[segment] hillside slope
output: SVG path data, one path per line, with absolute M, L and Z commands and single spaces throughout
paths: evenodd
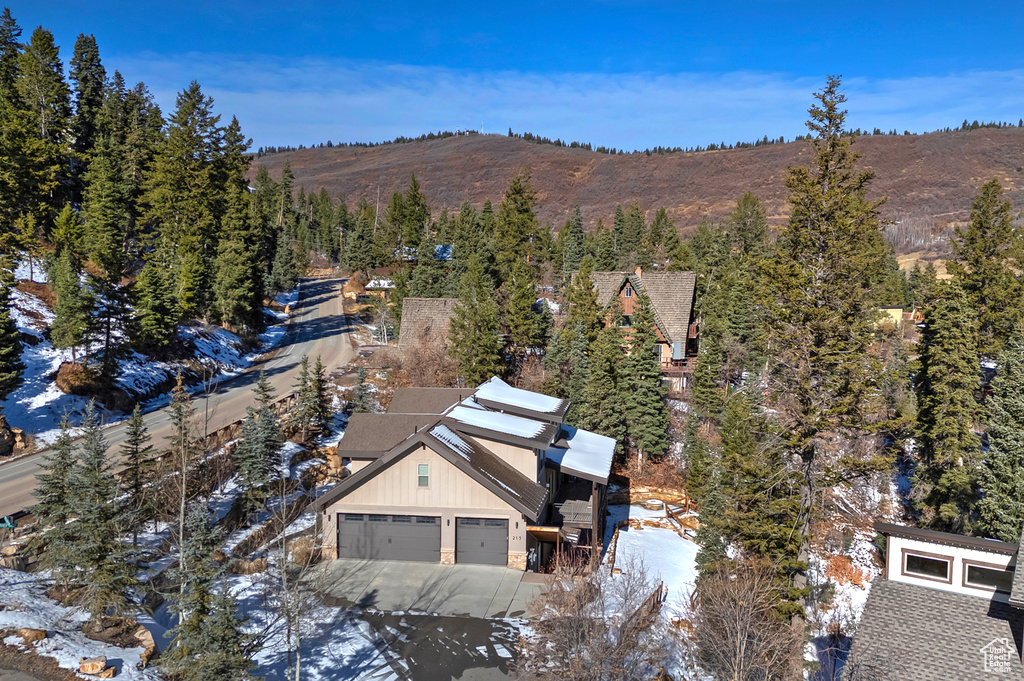
M 289 161 L 299 186 L 313 191 L 325 186 L 333 194 L 344 194 L 352 203 L 362 194 L 375 203 L 379 187 L 382 207 L 392 192 L 406 189 L 411 172 L 417 174 L 436 216 L 444 206 L 453 209 L 466 199 L 479 208 L 487 198 L 498 204 L 512 174 L 521 167 L 531 167 L 540 202 L 539 218 L 558 227 L 568 216 L 573 205 L 580 204 L 588 228 L 599 218 L 609 221 L 617 204 L 637 199 L 646 210 L 666 207 L 684 232 L 695 225 L 704 214 L 725 215 L 745 189 L 753 191 L 766 203 L 774 225 L 783 222 L 787 211 L 785 181 L 787 167 L 808 162 L 808 144 L 802 141 L 764 147 L 683 154 L 611 156 L 594 152 L 532 143 L 500 135 L 474 135 L 368 148 L 317 148 L 268 155 L 254 162 L 253 169 L 264 164 L 276 179 L 285 161 Z M 1024 129 L 1011 128 L 932 133 L 912 136 L 862 136 L 853 148 L 863 155 L 862 164 L 878 174 L 871 191 L 874 198 L 889 197 L 882 210 L 884 217 L 901 220 L 904 227 L 925 234 L 934 229 L 946 233 L 949 223 L 966 219 L 975 190 L 984 182 L 997 176 L 1016 205 L 1024 203 Z

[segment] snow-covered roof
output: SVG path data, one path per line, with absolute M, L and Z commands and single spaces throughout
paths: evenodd
M 488 407 L 500 409 L 507 406 L 513 411 L 520 410 L 540 414 L 548 414 L 559 417 L 563 416 L 568 405 L 567 401 L 546 395 L 510 386 L 506 382 L 495 376 L 479 386 L 475 395 L 476 400 L 485 403 Z
M 447 416 L 458 423 L 478 428 L 500 434 L 504 434 L 529 440 L 540 438 L 549 424 L 504 413 L 489 411 L 460 404 L 447 412 Z
M 367 289 L 382 289 L 380 288 L 389 289 L 394 288 L 394 285 L 392 281 L 388 279 L 373 279 L 368 282 L 365 287 Z
M 547 459 L 559 467 L 563 472 L 604 484 L 606 484 L 610 473 L 615 447 L 615 439 L 588 431 L 563 425 L 566 436 L 564 440 L 560 440 L 558 444 L 563 446 L 547 449 L 546 454 Z

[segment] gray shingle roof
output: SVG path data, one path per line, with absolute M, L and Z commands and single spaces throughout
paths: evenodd
M 440 414 L 450 407 L 474 394 L 475 388 L 430 388 L 405 387 L 396 389 L 387 410 L 387 414 Z
M 439 417 L 435 415 L 416 414 L 370 413 L 355 413 L 351 415 L 343 436 L 338 445 L 338 454 L 343 457 L 366 458 L 377 458 L 427 426 L 431 425 L 437 421 Z
M 1024 536 L 1022 536 L 1016 559 L 1016 564 L 1010 599 L 1011 604 L 1020 608 L 1024 608 Z
M 863 678 L 888 678 L 904 681 L 988 681 L 995 679 L 1024 679 L 1024 667 L 1021 663 L 1022 635 L 1024 628 L 1024 612 L 1002 602 L 880 579 L 873 584 L 842 677 L 848 681 Z M 1005 662 L 1010 670 L 1001 674 L 986 670 L 986 646 L 991 654 L 1004 645 L 1012 650 Z
M 453 298 L 408 298 L 403 299 L 399 339 L 399 346 L 404 347 L 433 343 L 447 343 L 449 323 L 459 299 Z
M 593 272 L 590 277 L 598 291 L 598 304 L 603 307 L 609 305 L 627 279 L 635 289 L 644 291 L 649 298 L 654 311 L 658 327 L 669 343 L 686 342 L 693 308 L 696 274 L 692 272 L 642 272 L 641 276 L 637 276 L 635 272 Z

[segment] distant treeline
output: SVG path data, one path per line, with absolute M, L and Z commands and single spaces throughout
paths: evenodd
M 435 140 L 466 135 L 480 134 L 474 130 L 457 130 L 453 131 L 442 131 L 426 133 L 417 137 L 410 137 L 400 136 L 391 141 L 371 142 L 354 142 L 334 143 L 330 140 L 307 147 L 301 144 L 296 147 L 286 145 L 261 147 L 256 151 L 256 157 L 260 158 L 269 154 L 294 151 L 310 148 L 342 148 L 346 147 L 367 148 L 397 144 Z
M 553 139 L 528 132 L 516 133 L 510 127 L 506 136 L 538 144 L 544 144 L 565 148 L 577 148 L 610 155 L 623 155 L 634 154 L 657 155 L 752 148 L 805 140 L 808 136 L 799 135 L 788 141 L 783 135 L 773 139 L 766 135 L 752 142 L 737 141 L 734 145 L 724 142 L 688 147 L 670 147 L 658 146 L 641 150 L 628 151 L 613 147 L 599 146 L 577 141 L 567 142 L 559 138 Z M 415 137 L 400 136 L 391 141 L 334 143 L 330 140 L 308 147 L 304 145 L 292 146 L 274 146 L 260 147 L 256 153 L 257 158 L 270 154 L 301 150 L 309 148 L 360 147 L 368 148 L 387 145 L 443 139 L 463 135 L 477 135 L 480 131 L 470 130 L 432 132 Z M 949 132 L 973 130 L 984 128 L 1024 128 L 1024 117 L 1015 124 L 1001 121 L 985 122 L 963 120 L 961 126 L 955 128 L 947 127 L 932 132 Z M 901 133 L 894 129 L 885 131 L 876 127 L 870 132 L 858 128 L 845 131 L 854 136 L 868 135 L 909 136 L 925 133 L 916 133 L 905 130 Z

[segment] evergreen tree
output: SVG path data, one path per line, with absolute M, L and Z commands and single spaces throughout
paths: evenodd
M 537 294 L 529 268 L 523 263 L 516 261 L 513 266 L 511 279 L 505 284 L 512 289 L 503 313 L 505 326 L 508 331 L 508 339 L 514 356 L 519 360 L 531 348 L 543 345 L 541 321 L 535 309 Z
M 120 450 L 121 462 L 124 467 L 121 486 L 123 515 L 122 526 L 133 534 L 133 546 L 137 546 L 139 532 L 146 520 L 154 510 L 151 494 L 147 488 L 150 479 L 149 472 L 156 462 L 149 458 L 153 447 L 149 443 L 151 438 L 145 425 L 140 406 L 136 404 L 131 417 L 127 420 L 125 440 Z
M 366 413 L 371 411 L 369 387 L 367 380 L 367 370 L 363 367 L 359 367 L 357 371 L 357 384 L 351 404 L 351 409 L 353 413 Z
M 278 293 L 292 291 L 298 283 L 298 275 L 295 267 L 294 248 L 293 243 L 290 237 L 283 233 L 279 235 L 269 282 L 271 291 Z
M 935 266 L 929 261 L 923 269 L 919 262 L 915 264 L 908 277 L 909 299 L 909 305 L 916 307 L 922 307 L 933 299 L 933 292 L 938 283 Z
M 417 250 L 417 261 L 409 283 L 410 297 L 437 298 L 442 296 L 444 292 L 445 276 L 445 263 L 437 259 L 436 254 L 435 242 L 428 228 L 420 241 Z
M 577 324 L 582 324 L 583 331 L 588 341 L 593 342 L 602 326 L 601 310 L 598 304 L 598 293 L 591 277 L 592 272 L 590 257 L 581 262 L 580 268 L 569 287 L 565 297 L 568 307 L 566 314 L 566 328 L 575 328 Z
M 562 248 L 562 273 L 564 277 L 568 277 L 570 273 L 578 270 L 584 255 L 584 231 L 583 222 L 579 205 L 575 205 L 572 216 L 568 222 Z
M 11 313 L 10 292 L 14 285 L 14 280 L 10 256 L 0 253 L 0 404 L 20 385 L 24 367 L 21 358 L 21 344 L 17 327 Z M 0 416 L 2 416 L 2 407 L 0 407 Z
M 12 103 L 17 102 L 18 96 L 16 89 L 18 70 L 18 64 L 22 48 L 20 41 L 22 31 L 13 17 L 9 8 L 5 7 L 0 18 L 0 101 Z
M 258 234 L 252 226 L 248 202 L 245 195 L 235 186 L 231 184 L 228 188 L 227 201 L 228 211 L 223 220 L 223 233 L 214 267 L 215 273 L 213 284 L 213 317 L 224 324 L 241 328 L 251 336 L 264 329 L 263 315 L 262 266 L 258 259 Z
M 729 223 L 732 242 L 744 256 L 751 258 L 762 258 L 767 249 L 768 239 L 768 229 L 765 210 L 757 196 L 748 191 L 740 199 L 735 210 L 730 216 Z
M 161 244 L 145 264 L 136 282 L 134 313 L 137 330 L 136 343 L 140 348 L 160 351 L 168 347 L 175 337 L 177 319 L 171 255 L 170 250 Z
M 594 265 L 595 271 L 611 271 L 615 269 L 617 262 L 614 243 L 614 237 L 611 231 L 602 227 L 599 231 L 597 237 L 598 245 L 596 259 Z
M 55 348 L 72 350 L 72 361 L 77 361 L 77 349 L 87 341 L 92 322 L 93 300 L 91 294 L 81 283 L 81 263 L 71 248 L 64 248 L 50 267 L 49 279 L 57 300 L 54 310 L 54 319 L 51 325 L 51 340 Z M 66 216 L 73 220 L 69 206 L 57 221 L 61 222 Z
M 870 385 L 882 372 L 878 359 L 867 350 L 876 337 L 871 288 L 886 250 L 877 216 L 876 205 L 865 200 L 865 190 L 873 174 L 856 171 L 857 156 L 850 149 L 853 138 L 845 133 L 844 101 L 839 79 L 831 76 L 809 111 L 811 157 L 809 167 L 791 169 L 787 182 L 792 210 L 790 221 L 780 236 L 775 258 L 765 266 L 765 281 L 771 282 L 773 292 L 768 311 L 769 340 L 775 360 L 773 373 L 790 461 L 797 460 L 801 475 L 804 518 L 796 533 L 805 543 L 810 531 L 811 513 L 818 506 L 821 491 L 852 476 L 886 468 L 890 463 L 882 456 L 832 458 L 825 447 L 833 447 L 834 437 L 848 438 L 864 432 L 864 416 L 870 412 L 870 400 L 877 394 Z M 799 572 L 796 587 L 802 589 L 806 578 Z
M 981 466 L 980 484 L 983 495 L 978 504 L 979 517 L 978 528 L 982 534 L 1009 542 L 1018 542 L 1024 522 L 1024 326 L 1019 325 L 998 356 L 997 374 L 992 383 L 992 395 L 987 403 L 989 447 Z
M 985 356 L 994 356 L 1024 314 L 1024 289 L 1017 275 L 1024 265 L 1024 242 L 1019 229 L 1014 229 L 1011 203 L 1003 198 L 1003 190 L 998 180 L 994 179 L 984 185 L 972 204 L 971 221 L 967 229 L 955 228 L 951 246 L 956 259 L 947 261 L 947 270 L 964 290 L 979 319 L 979 351 Z
M 462 280 L 459 298 L 449 325 L 449 353 L 458 365 L 458 373 L 463 385 L 476 386 L 501 372 L 501 350 L 499 334 L 499 312 L 492 285 L 484 273 L 479 257 L 474 256 L 470 258 L 467 271 Z
M 917 435 L 921 463 L 915 475 L 915 498 L 922 511 L 922 522 L 935 528 L 960 533 L 970 533 L 976 500 L 977 464 L 980 454 L 980 441 L 972 430 L 978 410 L 974 395 L 979 387 L 976 324 L 970 313 L 970 304 L 963 290 L 954 283 L 939 286 L 939 297 L 926 311 L 926 326 L 920 342 L 920 370 L 918 374 L 918 409 Z
M 59 50 L 50 31 L 37 26 L 19 57 L 17 85 L 20 98 L 31 117 L 39 138 L 47 142 L 60 143 L 67 130 L 70 114 L 70 93 L 64 78 L 63 64 L 59 57 Z
M 84 413 L 81 458 L 71 474 L 72 494 L 71 512 L 75 519 L 73 524 L 64 527 L 65 559 L 78 569 L 77 581 L 84 588 L 75 595 L 78 605 L 95 619 L 107 614 L 120 615 L 131 606 L 130 591 L 136 584 L 135 571 L 126 546 L 119 539 L 125 528 L 120 522 L 124 517 L 118 496 L 119 490 L 106 454 L 107 445 L 99 415 L 90 401 Z
M 420 244 L 421 239 L 430 224 L 430 212 L 425 195 L 421 190 L 419 183 L 413 173 L 403 201 L 403 237 L 404 245 L 416 249 Z
M 247 407 L 247 415 L 242 423 L 240 439 L 233 456 L 236 471 L 244 488 L 249 513 L 262 508 L 268 493 L 265 488 L 276 464 L 281 442 L 280 424 L 273 406 L 274 392 L 265 372 L 261 370 L 258 381 L 252 388 L 258 408 Z
M 720 377 L 721 353 L 715 338 L 706 338 L 702 341 L 694 372 L 693 395 L 693 405 L 701 418 L 717 423 L 723 407 L 722 392 L 718 382 Z
M 586 401 L 586 387 L 589 382 L 591 372 L 589 354 L 589 341 L 586 334 L 586 328 L 582 322 L 577 322 L 573 328 L 566 331 L 571 334 L 569 359 L 571 367 L 569 379 L 566 389 L 567 396 L 570 401 L 570 406 L 565 418 L 566 422 L 576 425 L 582 424 L 582 416 L 589 411 Z
M 638 263 L 638 258 L 642 250 L 646 229 L 644 213 L 638 202 L 633 201 L 628 208 L 623 218 L 621 236 L 618 241 L 619 259 L 620 266 L 626 269 L 630 269 Z
M 518 259 L 530 263 L 534 248 L 533 238 L 539 230 L 538 223 L 534 213 L 537 202 L 536 193 L 530 182 L 531 176 L 527 169 L 514 175 L 504 196 L 497 214 L 496 237 L 498 249 L 496 255 L 501 282 L 507 281 L 511 276 L 514 261 Z
M 616 258 L 617 262 L 621 260 L 623 256 L 629 254 L 623 252 L 623 240 L 626 220 L 624 211 L 620 203 L 615 208 L 613 219 L 613 227 L 612 232 L 615 249 Z
M 303 442 L 307 441 L 309 428 L 313 425 L 317 409 L 317 396 L 315 390 L 314 378 L 310 371 L 308 355 L 303 355 L 300 360 L 298 377 L 293 387 L 296 398 L 292 413 L 292 418 L 301 427 L 301 438 Z
M 329 393 L 325 367 L 318 354 L 311 376 L 312 392 L 315 400 L 312 419 L 314 424 L 325 432 L 329 430 L 332 422 L 332 399 Z
M 627 379 L 620 370 L 625 356 L 623 351 L 621 333 L 619 327 L 612 325 L 600 331 L 596 340 L 591 347 L 589 377 L 583 393 L 583 407 L 579 416 L 582 427 L 615 439 L 617 452 L 621 450 L 626 428 L 622 405 L 622 397 Z
M 81 159 L 90 154 L 96 143 L 100 112 L 103 104 L 106 73 L 100 59 L 98 47 L 94 36 L 81 34 L 77 38 L 71 62 L 70 77 L 75 95 L 75 113 L 72 124 L 73 136 L 73 150 Z
M 42 471 L 36 477 L 37 483 L 33 494 L 38 502 L 31 510 L 41 528 L 48 529 L 59 528 L 67 522 L 71 514 L 72 492 L 72 475 L 76 458 L 67 413 L 61 418 L 59 436 L 49 448 L 49 453 L 43 457 Z M 50 556 L 43 561 L 45 565 L 56 566 Z
M 640 303 L 634 314 L 632 332 L 629 341 L 629 354 L 625 362 L 628 392 L 625 406 L 629 437 L 637 453 L 638 463 L 642 466 L 645 457 L 659 457 L 666 452 L 668 445 L 668 428 L 669 420 L 668 409 L 664 401 L 665 388 L 662 383 L 659 358 L 656 354 L 657 340 L 653 309 L 646 294 L 640 292 Z
M 236 598 L 230 591 L 227 585 L 223 584 L 220 591 L 213 596 L 210 614 L 202 621 L 194 641 L 189 646 L 197 652 L 194 664 L 188 666 L 183 681 L 256 681 L 250 672 L 256 667 L 251 658 L 259 648 L 258 636 L 244 631 L 248 618 L 239 618 L 237 613 Z

